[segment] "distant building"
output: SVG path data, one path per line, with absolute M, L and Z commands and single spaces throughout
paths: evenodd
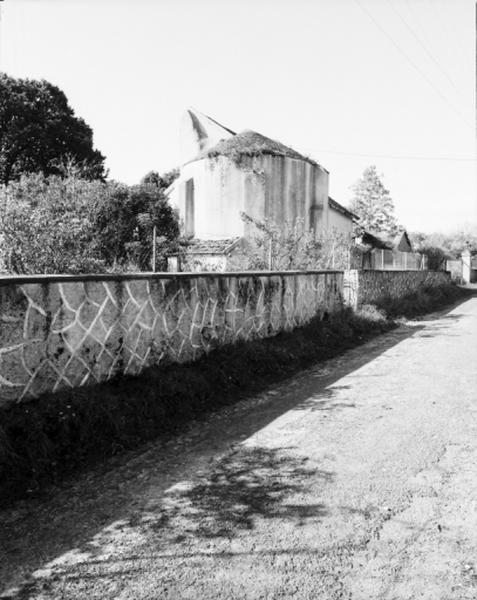
M 418 253 L 413 252 L 412 244 L 406 230 L 401 230 L 394 238 L 388 239 L 365 230 L 360 237 L 356 239 L 357 244 L 361 252 L 361 267 L 366 269 L 405 270 L 418 270 L 427 268 L 427 257 Z
M 386 250 L 404 252 L 410 253 L 413 252 L 412 244 L 406 230 L 402 230 L 392 238 L 387 237 L 375 232 L 364 231 L 357 242 L 366 245 L 372 249 Z
M 408 235 L 406 231 L 403 230 L 397 234 L 394 238 L 392 244 L 394 250 L 402 252 L 413 252 L 412 244 Z

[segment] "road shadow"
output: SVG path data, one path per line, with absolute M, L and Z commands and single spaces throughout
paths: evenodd
M 454 325 L 472 317 L 471 314 L 463 312 L 455 312 L 459 305 L 470 300 L 467 297 L 464 301 L 446 310 L 446 312 L 441 312 L 430 315 L 426 317 L 420 322 L 424 325 L 423 329 L 416 333 L 416 337 L 425 338 L 432 338 L 438 336 L 455 337 L 459 334 L 452 333 Z
M 273 451 L 268 448 L 248 450 L 240 443 L 289 410 L 330 411 L 356 409 L 352 401 L 336 402 L 334 394 L 349 387 L 336 384 L 344 377 L 371 362 L 395 346 L 429 327 L 427 323 L 444 319 L 455 321 L 460 316 L 443 313 L 421 323 L 400 327 L 294 376 L 262 393 L 212 413 L 188 426 L 184 432 L 168 441 L 150 442 L 142 448 L 105 461 L 91 470 L 46 491 L 42 497 L 19 502 L 0 513 L 0 591 L 57 557 L 73 549 L 85 551 L 89 557 L 103 552 L 109 528 L 121 528 L 142 536 L 158 536 L 180 546 L 183 539 L 225 539 L 253 527 L 257 519 L 280 518 L 298 523 L 309 518 L 320 519 L 327 513 L 324 506 L 303 506 L 286 502 L 286 497 L 297 491 L 298 480 L 317 481 L 324 485 L 332 482 L 332 474 L 308 467 L 289 450 Z M 175 525 L 179 521 L 187 524 L 179 534 Z M 211 460 L 224 455 L 210 470 Z M 206 467 L 207 475 L 199 473 Z
M 306 520 L 320 518 L 326 515 L 325 505 L 298 505 L 284 502 L 287 497 L 306 489 L 312 478 L 315 485 L 318 480 L 324 483 L 332 481 L 333 473 L 305 466 L 309 458 L 295 456 L 289 453 L 287 449 L 253 448 L 242 447 L 235 452 L 220 459 L 208 477 L 193 483 L 188 482 L 185 486 L 176 485 L 165 494 L 159 527 L 162 533 L 165 527 L 174 533 L 174 541 L 182 541 L 188 534 L 203 538 L 222 537 L 230 538 L 240 529 L 253 529 L 256 518 L 292 520 L 297 526 Z M 182 524 L 185 518 L 187 524 L 182 533 L 177 534 L 179 520 Z
M 308 457 L 298 454 L 294 448 L 268 448 L 244 445 L 220 458 L 204 472 L 196 474 L 196 478 L 179 481 L 164 492 L 158 490 L 157 497 L 151 496 L 140 509 L 100 530 L 95 536 L 55 561 L 44 564 L 33 578 L 28 578 L 6 597 L 25 598 L 49 589 L 59 580 L 85 582 L 89 579 L 108 578 L 113 582 L 123 580 L 125 575 L 138 571 L 129 567 L 122 568 L 122 564 L 150 558 L 152 548 L 156 554 L 161 549 L 166 557 L 173 558 L 184 553 L 184 542 L 199 549 L 201 540 L 224 540 L 229 542 L 242 531 L 251 531 L 259 521 L 281 520 L 299 527 L 311 521 L 317 522 L 328 514 L 323 503 L 308 504 L 296 502 L 297 495 L 311 487 L 321 487 L 333 481 L 333 473 L 308 466 Z M 110 548 L 114 545 L 122 550 L 119 556 L 111 555 Z
M 349 402 L 336 401 L 336 396 L 341 395 L 343 391 L 351 391 L 351 385 L 335 385 L 315 394 L 311 397 L 305 399 L 293 409 L 310 412 L 319 412 L 326 411 L 328 412 L 351 408 L 356 408 L 356 404 L 350 400 Z

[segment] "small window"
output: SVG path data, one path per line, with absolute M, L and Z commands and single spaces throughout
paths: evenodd
M 322 218 L 322 207 L 316 205 L 312 205 L 310 208 L 310 227 L 313 231 L 318 232 L 320 223 L 320 219 Z

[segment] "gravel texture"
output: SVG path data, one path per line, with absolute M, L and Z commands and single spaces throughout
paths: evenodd
M 189 599 L 405 600 L 475 600 L 477 593 L 477 301 L 474 296 L 447 313 L 406 324 L 335 359 L 320 364 L 266 391 L 195 423 L 171 442 L 150 444 L 140 452 L 126 454 L 45 493 L 44 497 L 24 501 L 0 513 L 0 588 L 8 598 L 63 599 Z

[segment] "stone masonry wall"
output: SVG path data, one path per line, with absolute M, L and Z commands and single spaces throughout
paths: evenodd
M 139 374 L 145 367 L 167 361 L 183 362 L 192 360 L 218 346 L 236 341 L 270 336 L 306 323 L 315 315 L 336 310 L 343 306 L 343 272 L 302 272 L 268 273 L 260 272 L 239 274 L 147 274 L 119 276 L 41 276 L 0 278 L 0 404 L 36 397 L 43 393 L 104 381 L 118 374 Z
M 400 298 L 424 288 L 450 284 L 450 273 L 445 271 L 387 271 L 365 270 L 361 271 L 353 270 L 345 273 L 344 290 L 346 303 L 355 308 L 364 304 L 373 304 L 387 297 Z

